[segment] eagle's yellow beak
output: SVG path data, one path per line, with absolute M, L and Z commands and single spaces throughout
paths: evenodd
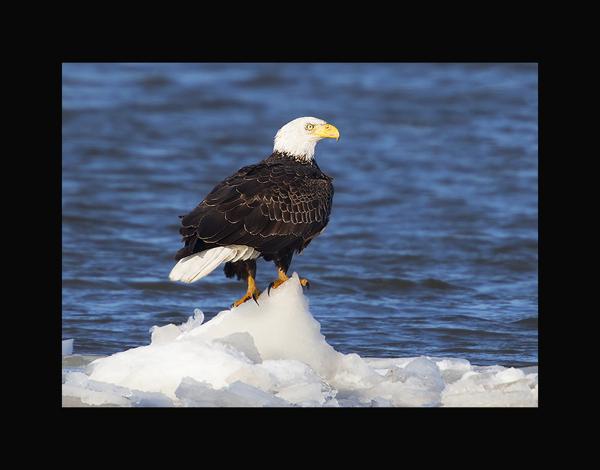
M 340 135 L 339 130 L 331 124 L 327 123 L 325 124 L 316 125 L 313 131 L 314 134 L 322 138 L 334 138 L 339 141 Z

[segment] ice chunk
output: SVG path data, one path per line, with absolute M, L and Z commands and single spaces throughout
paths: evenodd
M 176 338 L 181 334 L 181 328 L 173 324 L 168 324 L 162 327 L 155 326 L 151 327 L 150 331 L 151 335 L 151 343 L 155 345 L 167 343 L 172 341 Z
M 244 353 L 247 358 L 254 363 L 261 363 L 262 359 L 256 347 L 253 339 L 251 335 L 245 332 L 237 332 L 215 340 L 223 344 L 227 344 Z
M 76 369 L 84 369 L 87 365 L 95 360 L 106 356 L 92 355 L 85 355 L 73 354 L 75 355 L 64 356 L 62 359 L 62 367 L 69 370 Z
M 199 326 L 204 322 L 204 315 L 202 311 L 198 309 L 194 309 L 194 316 L 189 318 L 186 322 L 180 325 L 168 324 L 164 326 L 160 327 L 156 325 L 150 328 L 151 338 L 151 344 L 157 344 L 166 343 L 171 341 L 178 337 L 181 333 L 190 331 Z
M 523 371 L 513 368 L 504 368 L 500 366 L 491 366 L 489 367 L 477 367 L 477 371 L 473 370 L 464 374 L 462 378 L 446 386 L 442 394 L 442 402 L 444 406 L 493 407 L 515 406 L 524 407 L 537 407 L 537 373 L 526 377 Z
M 523 373 L 527 375 L 532 374 L 537 374 L 538 372 L 538 366 L 529 366 L 520 369 Z
M 112 393 L 110 389 L 111 387 L 107 385 L 104 390 L 94 390 L 90 383 L 89 378 L 84 373 L 78 372 L 74 372 L 66 375 L 65 380 L 62 386 L 62 396 L 77 398 L 84 404 L 91 405 L 103 405 L 108 404 L 124 406 L 130 406 L 129 400 L 117 393 Z
M 499 372 L 495 376 L 496 381 L 503 383 L 507 383 L 514 382 L 524 377 L 526 375 L 521 370 L 513 368 L 509 368 Z
M 190 331 L 195 328 L 203 324 L 204 320 L 204 315 L 201 310 L 196 308 L 194 311 L 194 316 L 189 318 L 186 323 L 185 323 L 180 326 L 181 331 L 184 332 Z
M 138 406 L 169 407 L 173 405 L 172 401 L 167 397 L 161 394 L 141 391 L 136 391 L 121 387 L 105 383 L 90 380 L 86 374 L 79 372 L 73 372 L 66 375 L 65 381 L 62 386 L 62 393 L 63 397 L 70 397 L 79 399 L 82 404 L 98 406 L 104 405 L 119 406 Z
M 322 393 L 321 385 L 317 383 L 298 383 L 282 388 L 277 394 L 277 396 L 289 402 L 305 406 L 318 406 L 323 404 L 326 400 Z
M 422 386 L 433 391 L 440 392 L 443 390 L 445 385 L 439 369 L 435 362 L 425 357 L 418 357 L 407 364 L 404 370 L 409 376 L 409 380 L 414 379 Z
M 244 354 L 227 345 L 215 342 L 178 340 L 135 348 L 90 363 L 90 377 L 95 380 L 115 384 L 134 389 L 162 393 L 174 399 L 176 390 L 183 377 L 192 377 L 199 381 L 205 381 L 218 388 L 228 385 L 226 378 L 234 372 L 251 362 Z
M 439 359 L 432 358 L 438 367 L 445 383 L 452 383 L 460 379 L 464 374 L 472 369 L 472 367 L 469 361 L 464 359 L 439 358 Z
M 320 332 L 320 325 L 308 311 L 308 302 L 302 291 L 297 274 L 278 288 L 261 294 L 257 303 L 249 301 L 234 309 L 221 312 L 209 322 L 188 332 L 187 337 L 193 340 L 221 338 L 236 332 L 246 332 L 250 334 L 262 359 L 291 359 L 300 360 L 322 375 L 333 375 L 338 365 L 337 361 L 342 355 L 329 346 Z
M 69 355 L 73 354 L 73 345 L 74 341 L 73 339 L 69 339 L 67 340 L 63 340 L 62 343 L 62 356 Z
M 289 406 L 289 404 L 283 400 L 265 392 L 255 387 L 237 381 L 230 385 L 219 389 L 214 389 L 210 384 L 203 382 L 199 382 L 189 377 L 184 377 L 182 380 L 175 393 L 184 406 L 207 407 L 272 407 Z

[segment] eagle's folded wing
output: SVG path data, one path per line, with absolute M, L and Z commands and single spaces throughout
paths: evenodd
M 275 253 L 287 247 L 301 251 L 327 224 L 331 209 L 333 187 L 328 177 L 314 178 L 315 169 L 309 166 L 293 166 L 262 163 L 245 167 L 216 186 L 199 205 L 182 219 L 181 233 L 186 246 L 177 253 L 176 260 L 208 246 L 247 245 L 264 254 Z

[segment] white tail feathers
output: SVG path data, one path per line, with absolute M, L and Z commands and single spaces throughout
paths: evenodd
M 230 261 L 237 261 L 257 258 L 261 254 L 251 247 L 240 245 L 231 245 L 229 246 L 217 247 L 191 255 L 180 260 L 173 268 L 169 275 L 169 280 L 191 283 L 196 281 L 206 276 L 223 263 Z

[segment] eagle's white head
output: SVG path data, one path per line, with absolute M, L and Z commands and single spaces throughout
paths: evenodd
M 339 139 L 340 135 L 338 130 L 335 126 L 315 117 L 300 117 L 289 122 L 282 127 L 277 133 L 274 140 L 274 151 L 288 154 L 293 157 L 302 160 L 309 161 L 314 158 L 315 148 L 318 141 L 324 138 L 332 138 Z

